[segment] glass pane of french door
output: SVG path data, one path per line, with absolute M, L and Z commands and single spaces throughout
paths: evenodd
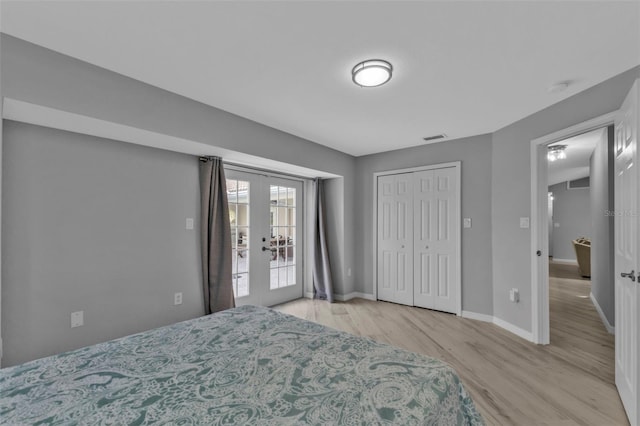
M 302 251 L 302 182 L 271 177 L 226 169 L 227 190 L 232 236 L 233 280 L 236 305 L 251 304 L 269 306 L 302 297 L 302 272 L 300 255 Z
M 270 220 L 271 242 L 270 279 L 270 290 L 296 285 L 297 278 L 296 273 L 296 261 L 295 257 L 296 249 L 296 236 L 297 232 L 296 223 L 296 188 L 287 187 L 276 185 L 270 185 Z
M 227 179 L 227 191 L 232 240 L 232 272 L 234 293 L 236 297 L 241 297 L 249 295 L 249 260 L 250 256 L 249 233 L 250 228 L 249 205 L 249 196 L 250 182 L 237 179 Z

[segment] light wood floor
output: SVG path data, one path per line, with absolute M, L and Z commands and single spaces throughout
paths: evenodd
M 551 345 L 543 346 L 530 343 L 492 324 L 423 309 L 357 299 L 344 303 L 329 304 L 321 301 L 302 299 L 277 306 L 278 310 L 331 327 L 444 360 L 455 368 L 488 424 L 511 425 L 624 425 L 628 424 L 614 384 L 613 336 L 607 333 L 589 298 L 590 282 L 573 275 L 563 266 L 551 265 L 552 277 L 550 281 Z

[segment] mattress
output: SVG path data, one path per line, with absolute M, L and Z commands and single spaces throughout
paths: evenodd
M 196 425 L 303 425 L 387 425 L 480 425 L 484 422 L 454 370 L 440 360 L 423 356 L 332 329 L 266 308 L 243 306 L 225 311 L 0 370 L 0 423 L 14 425 L 27 424 L 77 425 L 124 424 L 134 425 L 157 424 Z

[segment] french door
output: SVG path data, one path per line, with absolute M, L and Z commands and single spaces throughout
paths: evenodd
M 303 252 L 302 239 L 302 182 L 288 179 L 277 178 L 229 169 L 225 169 L 232 236 L 233 282 L 236 305 L 251 304 L 265 306 L 270 306 L 303 297 L 301 256 Z

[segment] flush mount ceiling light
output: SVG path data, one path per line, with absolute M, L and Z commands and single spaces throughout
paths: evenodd
M 371 59 L 358 63 L 352 70 L 352 79 L 354 83 L 361 87 L 375 87 L 380 86 L 386 83 L 391 79 L 393 68 L 391 64 L 385 60 Z
M 552 146 L 548 146 L 548 160 L 551 162 L 558 160 L 566 159 L 566 155 L 565 150 L 567 147 L 567 145 L 556 145 Z

